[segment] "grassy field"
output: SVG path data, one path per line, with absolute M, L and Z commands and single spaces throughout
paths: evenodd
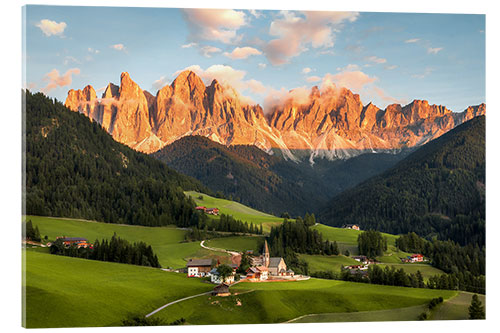
M 414 321 L 418 320 L 418 316 L 426 309 L 427 305 L 421 305 L 417 306 L 393 309 L 386 310 L 354 312 L 332 313 L 307 315 L 290 321 L 293 323 L 309 323 L 332 322 L 358 322 L 367 321 L 371 322 L 380 321 Z
M 173 300 L 211 290 L 212 285 L 203 283 L 200 279 L 188 279 L 185 274 L 172 273 L 146 267 L 88 260 L 52 255 L 28 249 L 24 251 L 26 262 L 22 272 L 26 274 L 26 280 L 23 285 L 26 289 L 26 326 L 31 328 L 40 327 L 112 326 L 121 324 L 121 321 L 131 315 L 139 314 L 143 315 Z
M 93 222 L 81 220 L 56 218 L 33 216 L 27 216 L 26 218 L 32 221 L 34 225 L 39 227 L 42 238 L 47 235 L 50 240 L 55 240 L 57 236 L 78 237 L 82 237 L 86 238 L 93 243 L 96 239 L 111 238 L 115 232 L 118 236 L 131 242 L 143 241 L 150 245 L 158 256 L 161 266 L 166 267 L 179 268 L 184 267 L 187 260 L 194 257 L 203 257 L 218 256 L 223 254 L 217 253 L 213 253 L 205 250 L 200 252 L 201 248 L 198 242 L 183 242 L 186 231 L 173 227 L 151 227 L 124 225 L 120 225 L 105 223 Z
M 264 241 L 263 237 L 253 236 L 237 236 L 235 237 L 225 237 L 212 239 L 205 242 L 205 246 L 211 247 L 234 251 L 243 252 L 247 250 L 252 250 L 256 254 L 261 254 Z
M 396 268 L 394 269 L 398 269 L 403 268 L 405 272 L 409 274 L 411 273 L 415 273 L 419 270 L 421 273 L 425 281 L 431 276 L 438 274 L 444 274 L 444 272 L 443 271 L 428 264 L 404 264 L 401 263 L 397 264 L 379 264 L 380 268 L 385 268 L 385 266 L 392 266 Z
M 442 304 L 437 307 L 431 314 L 430 319 L 435 320 L 465 320 L 469 319 L 468 308 L 470 305 L 473 293 L 465 292 L 458 292 L 460 293 L 456 296 L 447 300 Z M 485 295 L 478 294 L 480 300 L 485 308 L 486 310 Z
M 233 295 L 226 297 L 203 296 L 176 304 L 161 311 L 154 315 L 167 321 L 171 321 L 180 316 L 184 317 L 189 324 L 225 324 L 248 323 L 281 323 L 308 314 L 331 313 L 338 313 L 385 310 L 419 306 L 428 303 L 432 298 L 441 296 L 446 299 L 455 295 L 456 291 L 450 291 L 419 289 L 375 285 L 329 280 L 312 279 L 305 281 L 287 282 L 251 283 L 243 282 L 231 288 Z
M 272 226 L 283 222 L 283 219 L 256 210 L 236 202 L 224 199 L 215 198 L 205 194 L 193 191 L 186 191 L 185 194 L 192 197 L 198 206 L 204 206 L 208 208 L 212 208 L 215 207 L 219 209 L 221 214 L 231 215 L 235 218 L 244 222 L 253 223 L 258 225 L 263 224 L 263 232 L 269 232 Z M 198 199 L 201 195 L 204 199 Z
M 336 273 L 340 272 L 340 267 L 343 266 L 359 264 L 356 260 L 342 255 L 336 256 L 309 255 L 308 255 L 306 254 L 300 254 L 298 258 L 303 259 L 309 264 L 309 272 L 326 271 L 332 271 Z
M 321 224 L 317 224 L 311 228 L 317 230 L 323 234 L 323 238 L 332 241 L 336 241 L 343 244 L 357 245 L 357 241 L 358 235 L 363 232 L 361 231 L 350 229 L 346 229 L 333 227 Z M 398 236 L 386 233 L 382 233 L 383 236 L 387 237 L 388 245 L 395 245 L 395 241 L 398 237 Z

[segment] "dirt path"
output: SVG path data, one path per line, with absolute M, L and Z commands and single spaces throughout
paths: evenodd
M 212 293 L 212 291 L 209 291 L 207 292 L 195 295 L 190 296 L 176 300 L 166 304 L 150 313 L 145 316 L 147 318 L 164 309 L 167 307 L 180 302 L 197 297 L 205 295 Z
M 205 249 L 218 252 L 222 252 L 230 254 L 233 256 L 239 256 L 240 254 L 239 252 L 231 251 L 229 251 L 224 249 L 209 247 L 204 245 L 205 240 L 204 240 L 200 242 L 200 246 Z

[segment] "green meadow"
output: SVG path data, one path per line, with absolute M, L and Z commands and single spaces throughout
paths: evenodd
M 323 234 L 323 238 L 332 241 L 336 241 L 339 243 L 348 244 L 357 246 L 357 239 L 359 234 L 363 232 L 362 230 L 358 230 L 338 228 L 325 225 L 321 224 L 318 224 L 310 228 L 317 230 Z M 396 240 L 398 236 L 386 233 L 382 233 L 383 236 L 387 237 L 389 247 L 390 245 L 394 246 Z
M 398 264 L 379 264 L 380 268 L 384 268 L 385 266 L 394 267 L 397 269 L 403 268 L 404 271 L 409 274 L 411 273 L 415 273 L 418 271 L 420 271 L 425 281 L 430 277 L 434 275 L 440 274 L 444 274 L 444 272 L 443 271 L 428 264 L 418 264 L 408 263 L 406 264 L 400 263 Z
M 446 300 L 441 304 L 437 306 L 435 310 L 431 314 L 430 319 L 435 320 L 465 320 L 469 319 L 468 309 L 470 305 L 472 299 L 473 293 L 465 292 L 459 292 L 456 296 Z M 486 308 L 486 299 L 485 295 L 477 294 L 484 307 Z
M 210 290 L 213 286 L 202 282 L 200 279 L 188 279 L 185 274 L 166 272 L 159 269 L 123 264 L 96 261 L 53 255 L 26 249 L 24 252 L 26 263 L 23 268 L 26 278 L 22 286 L 26 288 L 26 310 L 25 325 L 29 328 L 95 326 L 113 326 L 120 325 L 122 320 L 133 315 L 144 315 L 171 301 Z
M 283 219 L 251 208 L 236 202 L 224 199 L 217 198 L 201 193 L 193 191 L 186 191 L 185 194 L 193 199 L 197 205 L 209 208 L 218 208 L 221 214 L 231 215 L 236 219 L 245 222 L 261 225 L 262 223 L 264 232 L 269 232 L 272 226 L 283 222 Z M 204 199 L 198 199 L 201 195 Z
M 257 236 L 237 236 L 233 237 L 226 237 L 211 239 L 204 243 L 206 246 L 216 248 L 234 251 L 240 252 L 244 252 L 248 250 L 252 250 L 256 254 L 261 253 L 264 241 L 263 237 Z
M 313 255 L 301 254 L 300 253 L 299 258 L 305 260 L 309 265 L 309 272 L 326 271 L 340 272 L 340 268 L 343 266 L 360 264 L 356 260 L 342 255 L 334 256 Z
M 231 287 L 233 295 L 226 297 L 202 296 L 172 305 L 154 315 L 167 321 L 183 316 L 189 324 L 221 324 L 282 323 L 309 314 L 334 313 L 349 313 L 363 311 L 398 310 L 401 308 L 422 306 L 429 302 L 432 298 L 441 296 L 446 299 L 456 295 L 456 291 L 433 290 L 374 285 L 341 281 L 314 279 L 304 281 L 255 283 L 243 282 Z
M 26 220 L 31 220 L 35 226 L 39 228 L 42 238 L 47 235 L 49 240 L 55 240 L 58 236 L 77 237 L 83 237 L 94 243 L 95 239 L 111 238 L 115 232 L 118 236 L 131 242 L 143 241 L 152 246 L 153 250 L 157 254 L 162 267 L 180 268 L 185 266 L 187 260 L 194 257 L 201 258 L 219 256 L 226 256 L 226 255 L 205 250 L 201 248 L 199 242 L 184 242 L 184 236 L 187 231 L 173 227 L 150 227 L 114 224 L 72 219 L 31 216 L 26 216 Z

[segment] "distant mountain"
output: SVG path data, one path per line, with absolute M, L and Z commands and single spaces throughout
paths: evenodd
M 122 73 L 120 87 L 110 83 L 100 99 L 90 85 L 81 90 L 69 90 L 65 105 L 72 110 L 83 113 L 101 124 L 116 140 L 142 152 L 151 153 L 185 136 L 200 135 L 224 145 L 253 145 L 267 152 L 276 151 L 287 159 L 295 161 L 308 160 L 312 163 L 321 156 L 330 160 L 351 158 L 368 152 L 395 152 L 407 147 L 420 146 L 436 138 L 460 124 L 479 115 L 485 115 L 485 105 L 472 106 L 460 113 L 454 113 L 442 106 L 430 105 L 424 100 L 416 100 L 405 106 L 393 104 L 383 110 L 370 103 L 364 107 L 359 96 L 344 88 L 338 88 L 333 85 L 321 90 L 315 87 L 303 97 L 291 90 L 289 97 L 268 110 L 266 117 L 260 105 L 249 105 L 243 102 L 237 91 L 231 87 L 214 80 L 207 87 L 193 71 L 184 71 L 170 84 L 160 89 L 155 96 L 142 90 L 126 72 Z
M 196 180 L 175 171 L 153 158 L 115 141 L 100 125 L 84 116 L 70 111 L 59 102 L 50 99 L 40 93 L 34 95 L 27 91 L 23 95 L 26 107 L 26 153 L 25 157 L 26 167 L 26 214 L 81 218 L 113 223 L 139 224 L 153 226 L 172 224 L 188 226 L 194 213 L 194 203 L 185 197 L 183 190 L 191 189 L 205 192 L 210 191 Z M 100 111 L 90 107 L 86 110 L 91 114 Z M 91 89 L 83 93 L 92 98 Z
M 319 160 L 313 168 L 307 161 L 297 164 L 286 160 L 279 156 L 270 155 L 252 145 L 236 145 L 227 147 L 200 136 L 186 136 L 165 147 L 152 155 L 176 170 L 199 180 L 214 192 L 221 192 L 235 200 L 260 210 L 279 215 L 285 211 L 295 216 L 315 212 L 327 203 L 330 198 L 344 190 L 353 186 L 366 179 L 387 169 L 406 155 L 402 154 L 365 154 L 345 161 L 341 160 L 333 161 Z
M 392 168 L 333 198 L 317 217 L 321 222 L 333 226 L 340 226 L 346 223 L 359 223 L 362 229 L 375 229 L 395 234 L 413 231 L 423 236 L 430 237 L 436 236 L 442 239 L 451 239 L 463 244 L 475 244 L 484 245 L 485 238 L 485 116 L 474 118 L 418 149 Z

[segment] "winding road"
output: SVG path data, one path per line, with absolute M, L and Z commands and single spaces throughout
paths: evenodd
M 212 291 L 209 291 L 207 292 L 195 295 L 190 296 L 176 300 L 166 304 L 150 313 L 145 316 L 147 318 L 162 310 L 167 307 L 180 302 L 193 298 L 212 293 Z

